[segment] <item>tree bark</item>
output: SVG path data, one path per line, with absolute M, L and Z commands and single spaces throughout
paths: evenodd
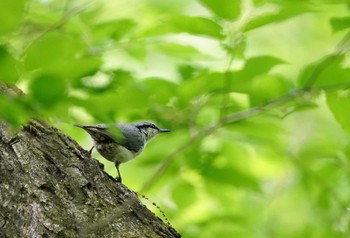
M 122 184 L 116 183 L 114 179 L 105 173 L 100 163 L 96 160 L 91 158 L 90 154 L 69 137 L 65 135 L 57 129 L 37 120 L 33 120 L 25 126 L 15 135 L 11 135 L 5 123 L 0 124 L 0 238 L 29 237 L 127 237 L 181 237 L 174 229 L 157 217 L 142 204 L 135 193 Z

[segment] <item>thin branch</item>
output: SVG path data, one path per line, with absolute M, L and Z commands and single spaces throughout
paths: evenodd
M 270 108 L 276 107 L 288 102 L 306 91 L 301 90 L 296 92 L 294 91 L 273 100 L 267 103 L 251 108 L 247 110 L 232 114 L 225 117 L 215 122 L 199 131 L 193 136 L 182 144 L 176 150 L 171 153 L 163 160 L 161 165 L 158 169 L 153 175 L 143 186 L 140 191 L 142 193 L 149 189 L 159 178 L 177 155 L 181 153 L 188 148 L 194 143 L 202 138 L 211 134 L 219 128 L 228 124 L 252 117 L 260 114 Z
M 25 53 L 30 46 L 35 42 L 39 40 L 49 33 L 50 32 L 59 29 L 65 25 L 70 19 L 71 18 L 75 16 L 79 13 L 88 8 L 91 7 L 92 3 L 84 3 L 80 5 L 75 7 L 69 8 L 69 1 L 66 1 L 62 10 L 62 14 L 61 18 L 57 20 L 58 21 L 54 23 L 50 26 L 41 32 L 33 39 L 24 46 L 21 55 L 20 53 L 20 58 L 23 58 L 25 55 Z M 28 13 L 31 9 L 27 9 Z
M 350 87 L 350 81 L 349 83 L 341 84 L 328 85 L 321 87 L 316 87 L 311 89 L 295 90 L 288 93 L 268 102 L 252 108 L 239 112 L 229 115 L 215 122 L 199 131 L 193 136 L 182 144 L 174 151 L 172 152 L 163 160 L 161 165 L 156 171 L 150 179 L 146 181 L 140 191 L 142 193 L 144 193 L 151 188 L 151 187 L 160 177 L 165 171 L 176 156 L 184 151 L 188 148 L 193 144 L 204 137 L 209 135 L 216 131 L 217 129 L 227 125 L 235 122 L 253 117 L 263 113 L 269 109 L 275 108 L 283 105 L 302 95 L 311 91 L 328 90 L 333 90 L 346 87 Z
M 259 115 L 265 111 L 285 104 L 305 93 L 315 90 L 333 90 L 342 87 L 350 87 L 350 83 L 337 84 L 333 85 L 328 85 L 321 87 L 311 87 L 316 81 L 324 70 L 340 56 L 344 54 L 349 50 L 350 38 L 350 32 L 344 36 L 338 45 L 335 52 L 328 59 L 323 61 L 317 65 L 305 83 L 303 89 L 292 91 L 268 102 L 244 111 L 238 112 L 230 115 L 224 116 L 221 113 L 221 118 L 217 121 L 197 132 L 196 134 L 186 141 L 164 159 L 161 165 L 158 169 L 148 181 L 147 180 L 141 189 L 141 193 L 149 189 L 157 181 L 177 155 L 187 149 L 195 142 L 212 133 L 222 126 Z M 223 104 L 227 100 L 223 97 Z M 229 67 L 232 62 L 230 61 Z
M 337 59 L 341 56 L 348 50 L 350 41 L 350 32 L 344 36 L 336 48 L 335 52 L 334 52 L 330 55 L 329 55 L 317 65 L 308 78 L 304 84 L 304 89 L 309 89 L 316 81 L 324 70 L 329 66 Z

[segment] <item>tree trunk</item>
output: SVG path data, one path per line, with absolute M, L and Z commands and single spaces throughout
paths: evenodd
M 73 140 L 56 129 L 38 120 L 33 120 L 15 135 L 10 135 L 8 127 L 4 123 L 0 125 L 0 238 L 29 237 L 118 237 L 181 237 L 178 233 L 147 209 L 139 200 L 136 194 L 123 185 L 115 182 L 115 180 L 105 173 L 100 163 L 94 159 Z

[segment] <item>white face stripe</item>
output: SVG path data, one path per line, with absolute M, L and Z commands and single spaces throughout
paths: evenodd
M 146 139 L 146 141 L 150 140 L 151 139 L 159 133 L 159 131 L 158 130 L 154 128 L 149 127 L 147 128 L 143 130 L 142 130 L 145 135 Z

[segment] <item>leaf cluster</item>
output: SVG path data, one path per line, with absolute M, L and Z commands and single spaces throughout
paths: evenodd
M 72 123 L 87 124 L 151 120 L 163 127 L 172 129 L 173 133 L 160 136 L 149 144 L 143 155 L 134 162 L 122 166 L 126 184 L 151 194 L 159 203 L 174 225 L 187 237 L 349 237 L 348 191 L 349 181 L 350 62 L 349 58 L 350 36 L 349 3 L 345 0 L 284 0 L 172 0 L 168 1 L 154 0 L 98 0 L 93 2 L 80 0 L 16 0 L 0 4 L 0 82 L 20 87 L 25 94 L 17 96 L 2 93 L 0 97 L 0 118 L 17 127 L 34 117 L 48 120 L 88 146 L 90 142 L 79 129 L 72 129 Z M 112 174 L 117 172 L 108 164 L 105 169 Z

